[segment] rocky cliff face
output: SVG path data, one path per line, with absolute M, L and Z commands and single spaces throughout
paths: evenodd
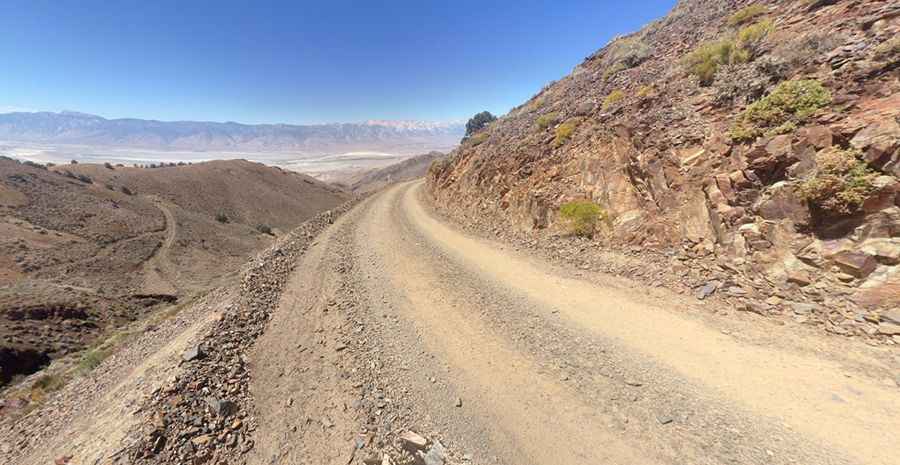
M 472 138 L 429 172 L 428 184 L 436 203 L 449 211 L 479 217 L 493 229 L 544 237 L 564 233 L 558 213 L 561 203 L 586 198 L 605 208 L 609 218 L 592 240 L 596 246 L 633 246 L 666 253 L 673 261 L 710 263 L 748 279 L 752 292 L 765 288 L 762 298 L 793 293 L 831 304 L 826 295 L 839 295 L 841 305 L 886 306 L 900 304 L 900 164 L 900 41 L 900 6 L 890 1 L 864 0 L 773 1 L 683 0 L 664 18 L 627 37 L 618 38 L 580 64 L 570 75 L 552 84 Z

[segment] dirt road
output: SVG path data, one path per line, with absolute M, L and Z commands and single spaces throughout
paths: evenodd
M 252 356 L 252 391 L 260 412 L 253 463 L 348 463 L 360 432 L 376 439 L 407 427 L 439 437 L 455 455 L 475 463 L 545 464 L 626 463 L 739 463 L 894 464 L 900 456 L 900 392 L 896 383 L 897 353 L 764 321 L 723 321 L 687 298 L 661 290 L 649 290 L 612 277 L 558 268 L 498 244 L 469 236 L 437 219 L 422 200 L 422 183 L 404 183 L 373 196 L 339 219 L 304 256 L 287 287 L 267 332 L 259 339 Z
M 160 246 L 152 257 L 144 263 L 144 282 L 141 291 L 148 294 L 166 294 L 173 295 L 177 294 L 178 290 L 174 283 L 176 282 L 174 268 L 169 260 L 168 255 L 175 241 L 177 234 L 177 223 L 174 215 L 164 201 L 154 196 L 147 196 L 163 214 L 165 219 L 165 237 Z

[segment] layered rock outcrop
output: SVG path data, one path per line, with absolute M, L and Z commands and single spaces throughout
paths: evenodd
M 431 169 L 428 176 L 429 191 L 440 208 L 480 218 L 493 229 L 545 237 L 566 233 L 558 213 L 561 203 L 588 198 L 608 211 L 608 220 L 593 238 L 595 246 L 634 246 L 718 263 L 764 282 L 770 296 L 814 285 L 823 290 L 815 300 L 823 302 L 832 290 L 842 297 L 842 304 L 884 309 L 900 304 L 900 164 L 900 44 L 900 7 L 890 1 L 759 2 L 751 21 L 735 20 L 752 2 L 683 0 L 664 18 L 627 37 L 617 38 L 562 78 L 485 129 Z M 686 64 L 685 57 L 706 45 L 726 43 L 748 55 L 720 62 L 714 78 L 707 85 Z M 833 175 L 825 160 L 832 153 L 844 154 L 856 168 Z M 750 120 L 762 114 L 762 129 L 751 137 L 736 132 L 738 119 Z M 813 102 L 807 85 L 823 88 L 827 98 L 808 108 L 784 110 L 786 105 Z M 801 90 L 773 104 L 780 84 L 794 82 Z M 765 31 L 750 47 L 748 39 L 747 25 Z

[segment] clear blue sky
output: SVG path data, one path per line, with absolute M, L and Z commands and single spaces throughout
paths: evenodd
M 500 115 L 537 92 L 545 83 L 561 77 L 615 35 L 633 31 L 668 12 L 676 0 L 616 1 L 536 0 L 468 1 L 405 0 L 376 2 L 323 0 L 315 1 L 84 1 L 4 0 L 0 4 L 0 61 L 0 111 L 69 109 L 113 117 L 133 117 L 172 120 L 309 123 L 385 119 L 459 120 L 485 108 Z

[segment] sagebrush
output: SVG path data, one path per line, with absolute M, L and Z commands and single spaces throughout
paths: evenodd
M 727 23 L 731 26 L 738 26 L 747 23 L 764 14 L 767 10 L 766 6 L 759 4 L 753 4 L 739 10 L 729 17 Z
M 737 118 L 731 128 L 731 137 L 738 141 L 748 141 L 762 135 L 773 135 L 791 132 L 818 110 L 825 107 L 831 103 L 831 93 L 818 80 L 810 79 L 806 80 L 793 80 L 780 83 L 771 93 L 748 106 Z
M 849 215 L 855 213 L 872 194 L 874 190 L 874 180 L 879 174 L 871 169 L 866 162 L 861 159 L 861 153 L 854 149 L 847 150 L 835 147 L 821 151 L 816 157 L 816 172 L 798 186 L 798 194 L 812 206 L 814 210 L 831 215 Z
M 565 144 L 581 123 L 581 118 L 570 118 L 570 119 L 561 124 L 556 128 L 555 133 L 554 145 L 558 147 Z
M 772 20 L 764 20 L 757 23 L 744 27 L 733 36 L 726 37 L 716 41 L 703 43 L 683 58 L 682 62 L 689 74 L 696 75 L 702 85 L 708 85 L 712 83 L 720 66 L 728 64 L 737 64 L 750 62 L 759 55 L 762 43 L 774 29 Z
M 555 112 L 551 112 L 540 116 L 535 120 L 537 127 L 542 130 L 546 129 L 551 126 L 557 123 L 559 119 L 559 114 Z
M 599 222 L 605 218 L 605 213 L 601 207 L 593 202 L 585 200 L 566 202 L 560 206 L 560 217 L 565 220 L 571 233 L 579 236 L 588 237 L 593 236 Z

